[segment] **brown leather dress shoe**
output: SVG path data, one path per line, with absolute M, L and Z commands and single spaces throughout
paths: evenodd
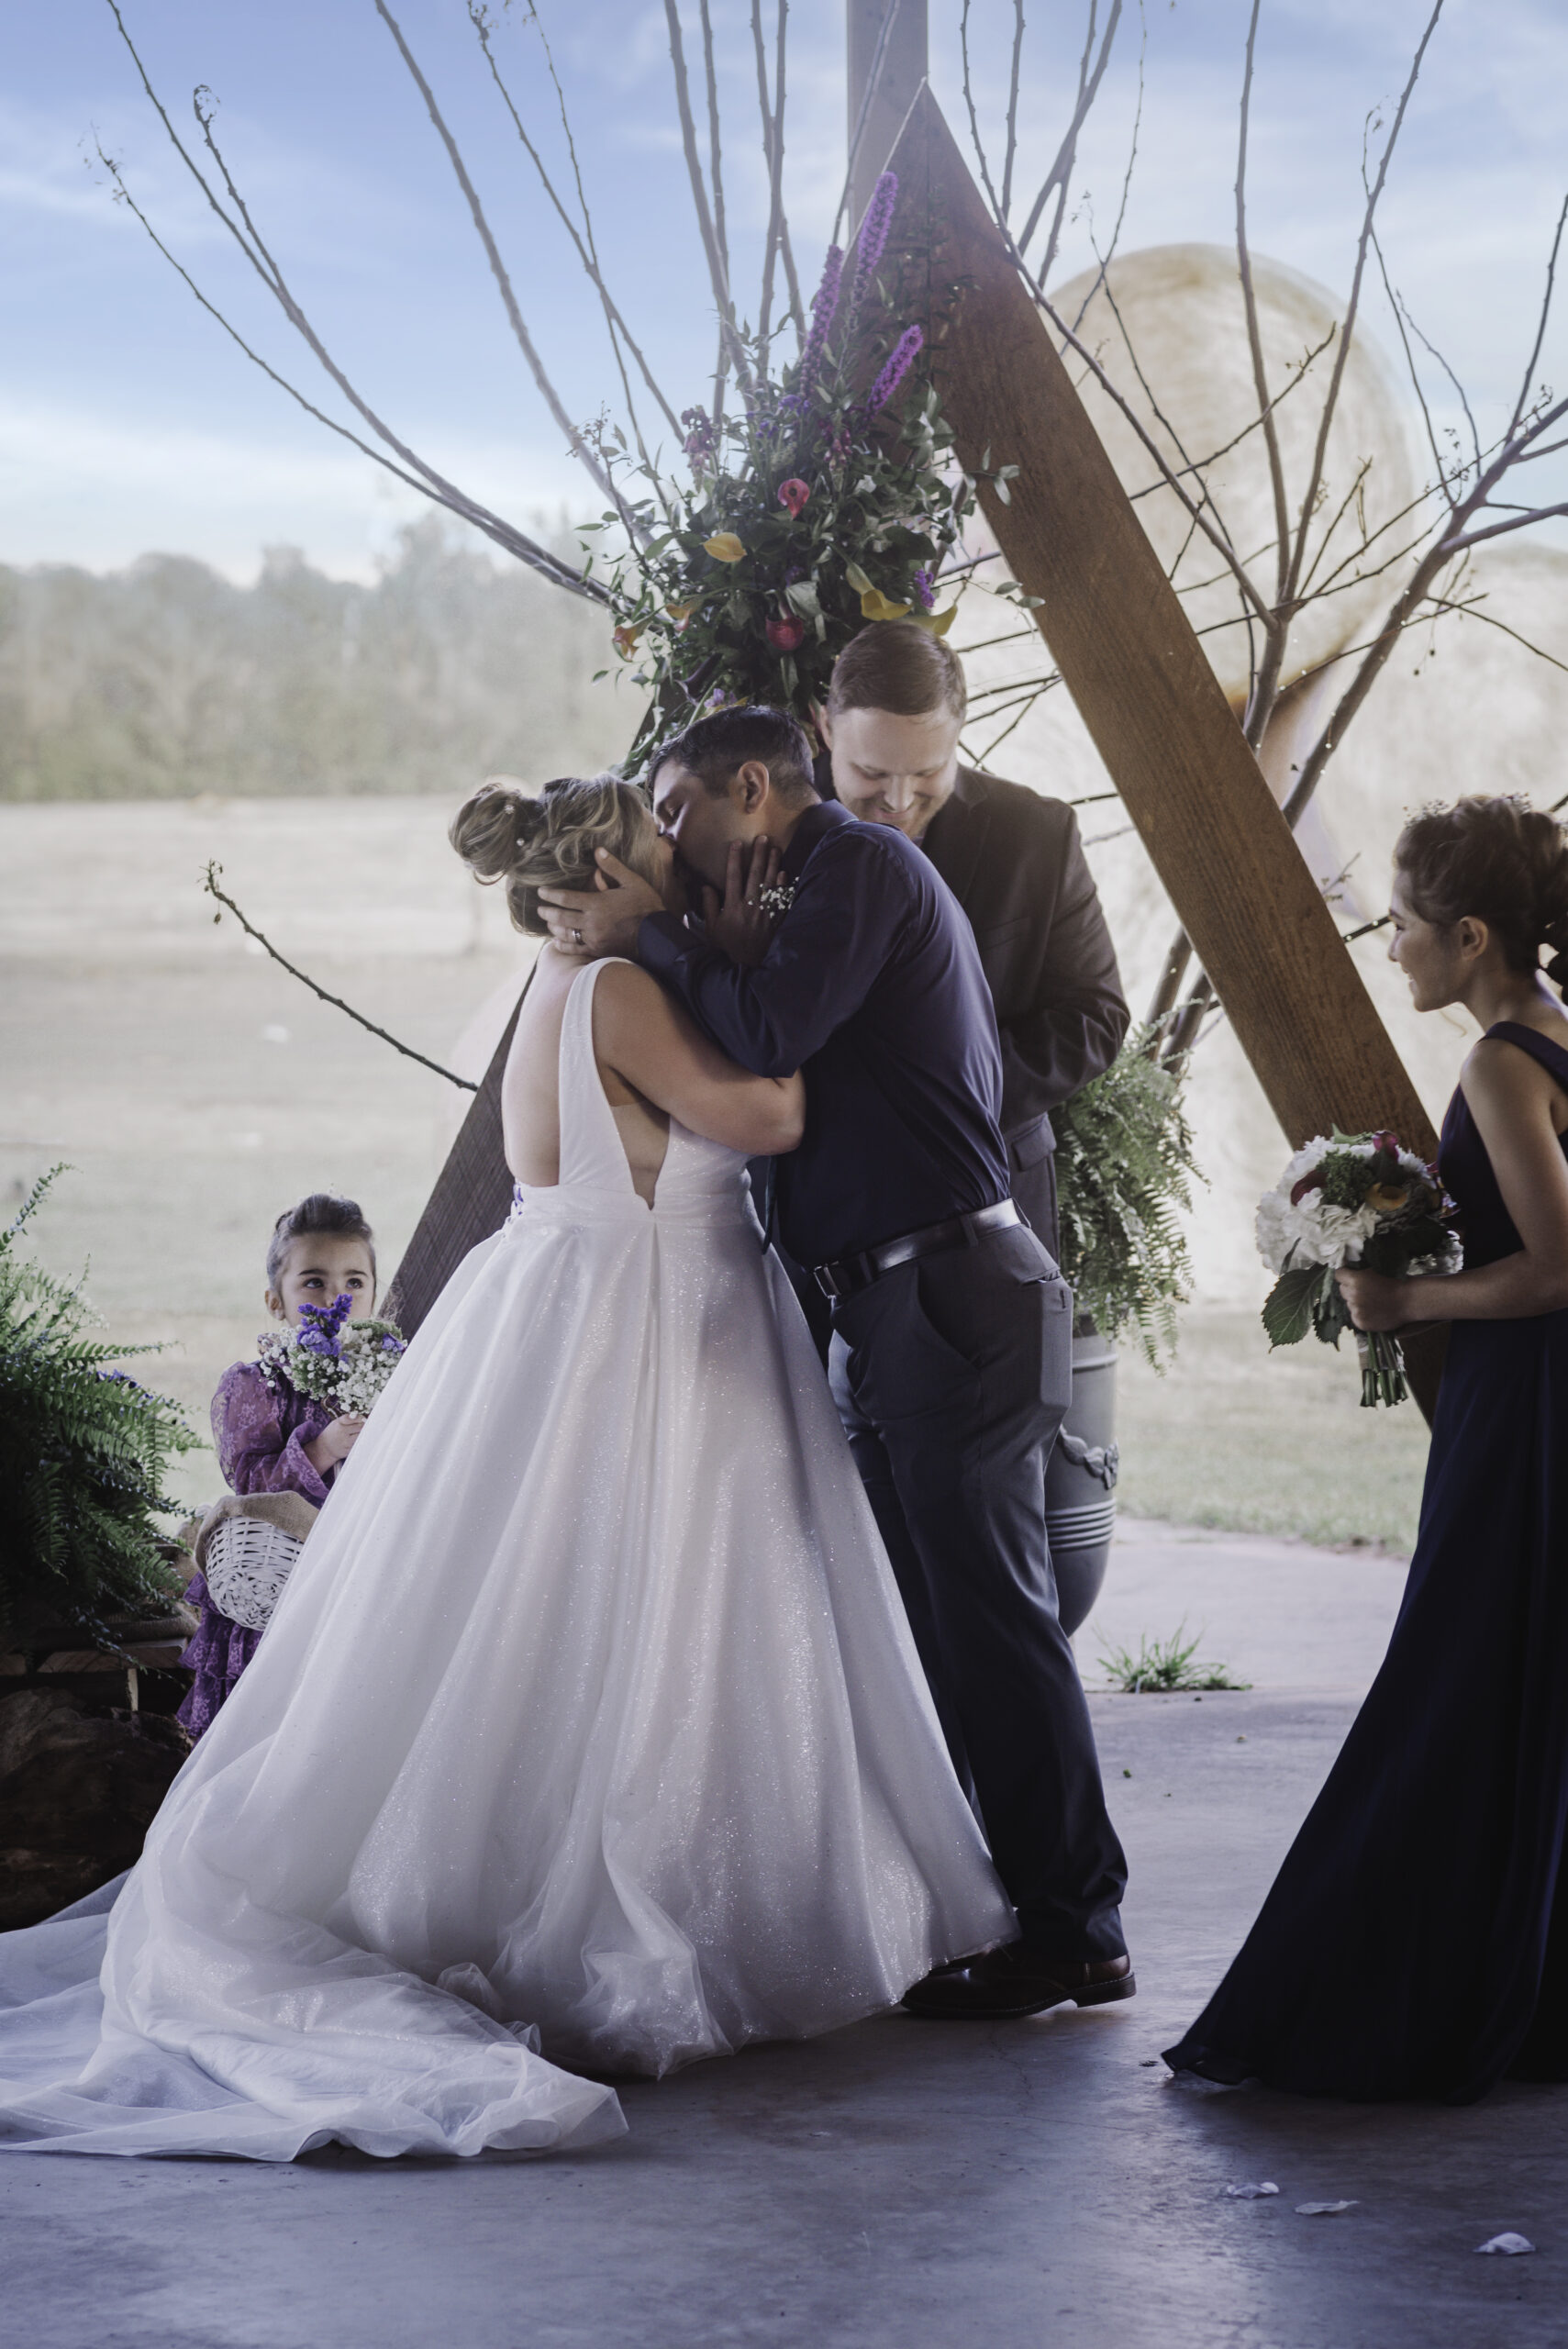
M 1056 1960 L 1018 1941 L 972 1959 L 939 1968 L 906 1992 L 902 2004 L 912 2013 L 928 2019 L 993 2021 L 1024 2018 L 1068 2002 L 1085 2007 L 1130 1998 L 1137 1991 L 1129 1957 L 1091 1962 Z

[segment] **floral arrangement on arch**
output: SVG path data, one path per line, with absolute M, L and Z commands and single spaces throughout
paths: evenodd
M 743 338 L 742 406 L 718 423 L 702 407 L 684 412 L 689 484 L 678 488 L 649 463 L 637 466 L 650 492 L 587 528 L 598 533 L 634 524 L 638 539 L 604 565 L 615 616 L 614 644 L 635 682 L 652 696 L 627 768 L 657 732 L 728 701 L 759 700 L 791 708 L 803 721 L 825 696 L 833 661 L 865 623 L 906 618 L 945 634 L 957 603 L 939 608 L 939 577 L 973 502 L 973 486 L 951 462 L 951 435 L 918 362 L 925 337 L 919 325 L 888 329 L 888 295 L 877 276 L 892 226 L 897 179 L 884 173 L 867 209 L 851 261 L 830 247 L 800 358 L 773 378 L 762 341 Z M 626 465 L 626 443 L 618 433 L 599 441 L 606 466 Z
M 407 1345 L 391 1321 L 374 1318 L 351 1319 L 353 1297 L 344 1292 L 329 1306 L 303 1305 L 296 1327 L 263 1332 L 258 1340 L 258 1354 L 268 1383 L 283 1378 L 299 1394 L 322 1402 L 339 1414 L 367 1415 L 389 1381 Z

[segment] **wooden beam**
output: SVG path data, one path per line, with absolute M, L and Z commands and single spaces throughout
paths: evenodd
M 928 72 L 928 0 L 847 0 L 847 138 L 851 150 L 849 219 L 851 231 L 858 227 L 872 192 Z M 880 44 L 883 55 L 868 98 L 868 89 Z
M 900 179 L 895 240 L 928 260 L 935 377 L 964 468 L 1018 464 L 1007 504 L 984 481 L 979 500 L 1015 578 L 1040 602 L 1035 617 L 1062 675 L 1292 1148 L 1320 1132 L 1393 1127 L 1423 1157 L 1435 1155 L 1436 1139 L 1423 1106 L 1073 383 L 1047 324 L 1021 279 L 928 86 L 917 94 L 889 161 Z M 1418 1340 L 1407 1350 L 1414 1387 L 1429 1415 L 1441 1349 Z
M 1007 504 L 984 481 L 979 500 L 1016 579 L 1041 602 L 1035 616 L 1054 660 L 1292 1146 L 1336 1122 L 1349 1130 L 1391 1125 L 1425 1155 L 1436 1147 L 1429 1121 L 1332 918 L 1069 376 L 1047 325 L 1021 281 L 928 87 L 914 104 L 891 161 L 900 179 L 900 221 L 915 242 L 933 224 L 932 294 L 960 285 L 950 326 L 935 354 L 936 378 L 962 464 L 976 473 L 988 445 L 994 464 L 1018 464 Z
M 380 1308 L 408 1338 L 416 1332 L 458 1264 L 472 1249 L 502 1227 L 513 1204 L 513 1179 L 505 1156 L 501 1114 L 502 1080 L 520 1007 L 533 974 L 530 971 L 478 1092 L 471 1105 Z

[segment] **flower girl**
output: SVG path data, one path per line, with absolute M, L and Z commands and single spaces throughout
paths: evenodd
M 340 1322 L 366 1319 L 373 1311 L 377 1286 L 373 1233 L 356 1201 L 323 1192 L 308 1196 L 277 1219 L 267 1252 L 265 1306 L 282 1330 L 260 1341 L 261 1360 L 230 1365 L 220 1381 L 210 1411 L 219 1466 L 232 1492 L 240 1495 L 291 1493 L 319 1508 L 364 1424 L 363 1411 L 343 1411 L 317 1389 L 326 1383 L 306 1375 L 313 1355 L 335 1350 Z M 177 1717 L 194 1741 L 205 1732 L 254 1654 L 263 1627 L 238 1623 L 219 1608 L 199 1570 L 184 1594 L 201 1621 L 181 1661 L 195 1676 Z

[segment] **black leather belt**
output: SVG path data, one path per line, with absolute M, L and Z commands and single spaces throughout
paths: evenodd
M 814 1267 L 814 1278 L 827 1298 L 838 1300 L 853 1295 L 897 1266 L 934 1253 L 974 1244 L 985 1233 L 1021 1223 L 1023 1219 L 1013 1199 L 1007 1198 L 990 1206 L 951 1218 L 849 1257 Z

